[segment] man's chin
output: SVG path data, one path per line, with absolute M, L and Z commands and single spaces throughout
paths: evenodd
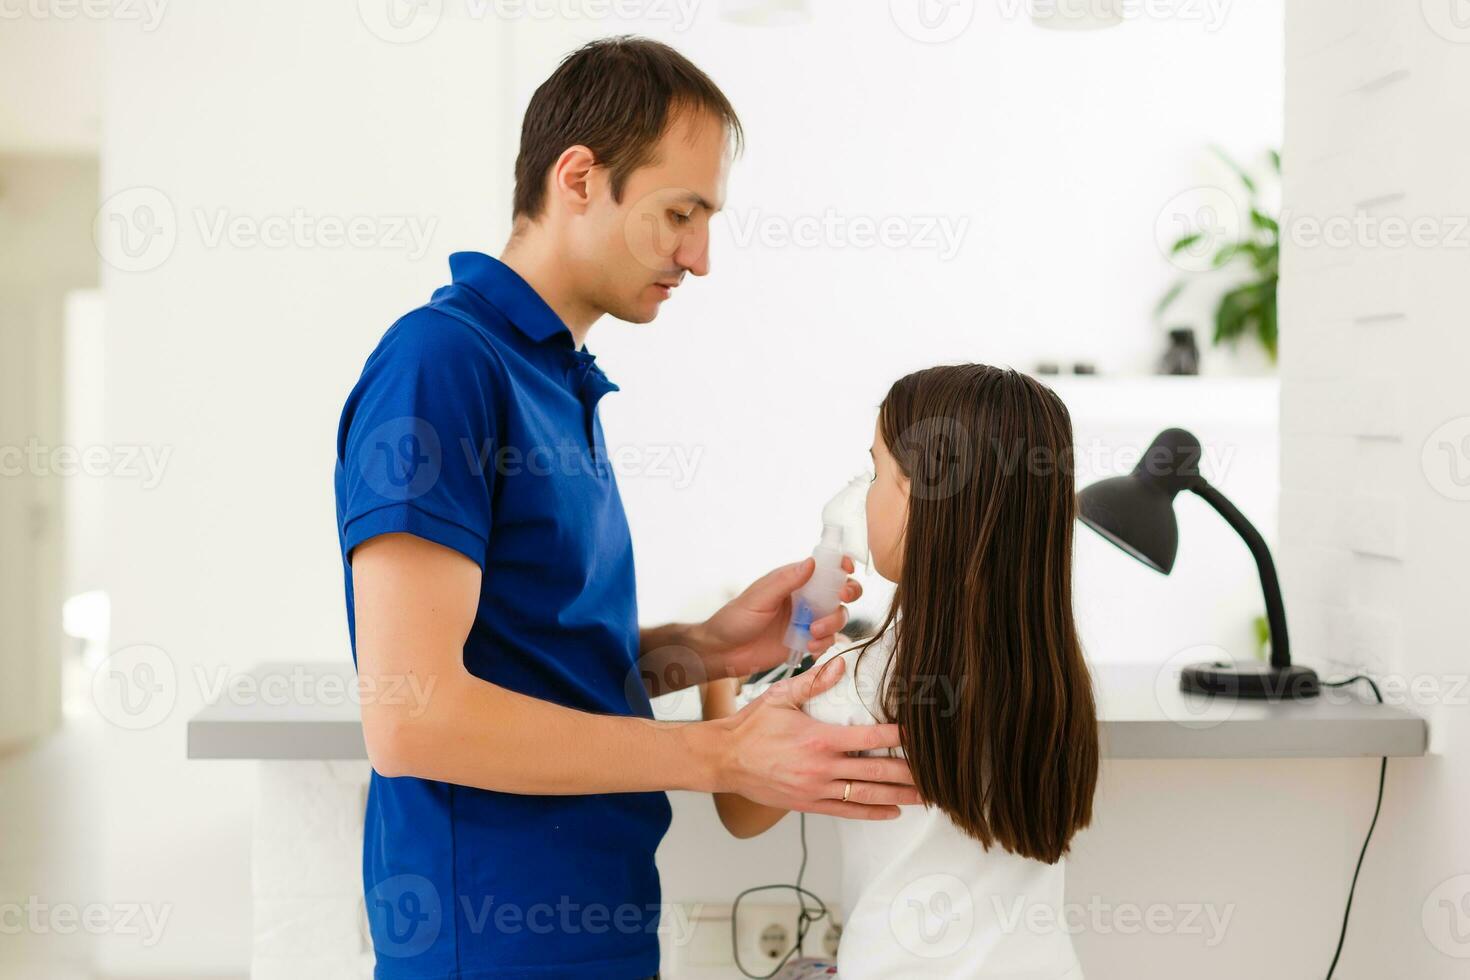
M 649 323 L 656 319 L 661 309 L 661 304 L 655 304 L 651 306 L 630 306 L 624 309 L 609 312 L 615 317 L 626 322 L 636 324 L 644 324 Z

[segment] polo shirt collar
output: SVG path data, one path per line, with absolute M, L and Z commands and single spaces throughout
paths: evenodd
M 540 343 L 559 337 L 564 338 L 568 347 L 573 347 L 575 342 L 568 328 L 530 284 L 503 262 L 479 252 L 455 252 L 449 258 L 452 280 L 471 289 L 496 308 L 518 329 L 531 340 Z

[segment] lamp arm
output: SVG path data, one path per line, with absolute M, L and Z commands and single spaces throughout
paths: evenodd
M 1260 533 L 1240 511 L 1218 490 L 1201 478 L 1197 485 L 1191 486 L 1191 490 L 1208 502 L 1245 541 L 1257 564 L 1263 592 L 1270 635 L 1272 668 L 1285 668 L 1291 665 L 1286 621 L 1282 593 L 1271 553 Z

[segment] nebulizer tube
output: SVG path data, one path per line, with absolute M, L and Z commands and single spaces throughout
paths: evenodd
M 812 623 L 836 612 L 841 603 L 841 593 L 849 575 L 843 567 L 843 557 L 851 558 L 855 564 L 868 565 L 866 516 L 866 495 L 872 479 L 871 474 L 858 474 L 823 508 L 821 537 L 813 553 L 815 568 L 809 581 L 793 595 L 793 607 L 785 638 L 788 655 L 786 663 L 777 672 L 777 676 L 786 676 L 797 670 L 807 655 Z

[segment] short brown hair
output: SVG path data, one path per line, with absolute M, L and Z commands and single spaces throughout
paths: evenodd
M 611 174 L 614 199 L 619 201 L 627 179 L 634 171 L 650 162 L 672 116 L 686 109 L 704 110 L 723 120 L 731 132 L 737 151 L 743 140 L 742 127 L 729 100 L 703 71 L 668 45 L 640 37 L 622 36 L 592 41 L 568 55 L 533 95 L 524 117 L 516 166 L 513 217 L 538 218 L 545 204 L 547 171 L 569 146 L 585 145 Z

